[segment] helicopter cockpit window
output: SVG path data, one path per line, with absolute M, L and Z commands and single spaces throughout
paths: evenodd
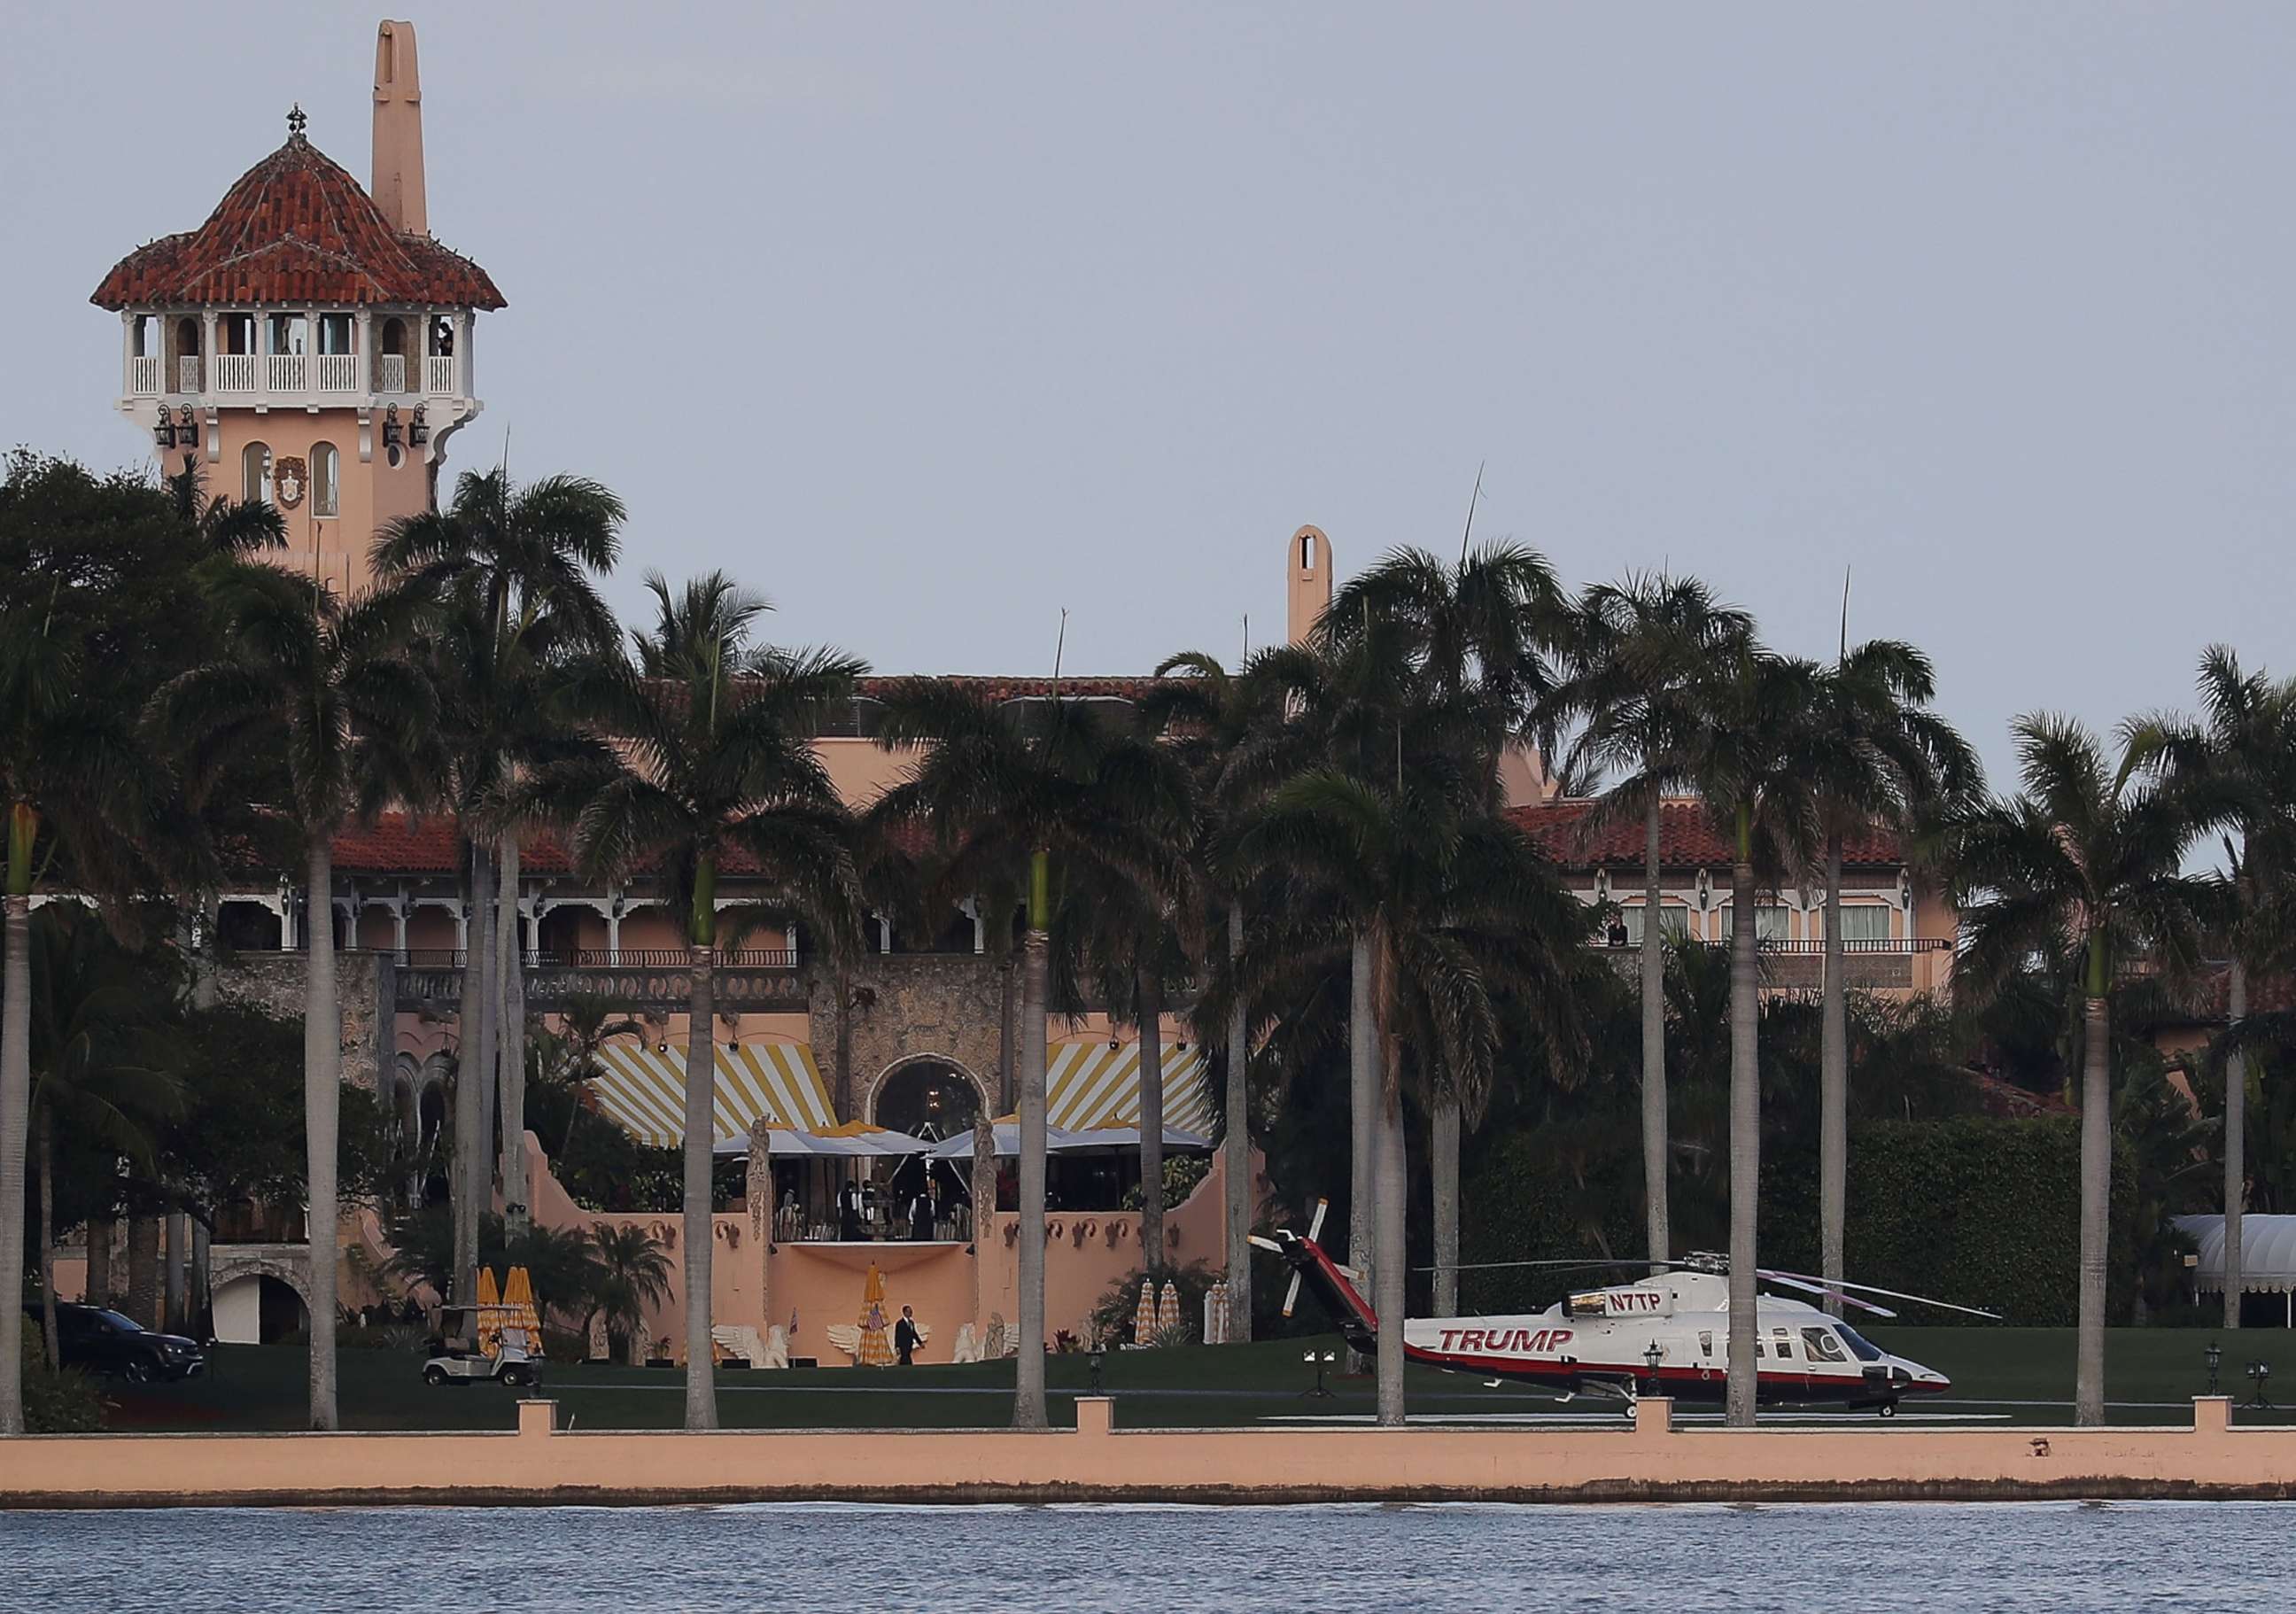
M 1774 1331 L 1774 1346 L 1776 1356 L 1781 1359 L 1791 1359 L 1793 1354 L 1789 1332 L 1784 1327 L 1775 1327 Z
M 1801 1330 L 1807 1356 L 1814 1361 L 1838 1363 L 1847 1362 L 1848 1358 L 1839 1340 L 1828 1329 L 1814 1327 Z
M 1863 1362 L 1878 1362 L 1883 1360 L 1884 1353 L 1845 1323 L 1837 1325 L 1838 1332 L 1854 1355 Z

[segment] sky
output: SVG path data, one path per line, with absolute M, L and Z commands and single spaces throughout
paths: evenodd
M 2015 713 L 2062 709 L 2098 725 L 2188 700 L 2203 644 L 2292 674 L 2286 535 L 2296 491 L 2294 7 L 2277 4 L 546 4 L 417 8 L 432 233 L 486 266 L 509 299 L 476 340 L 484 414 L 452 443 L 450 464 L 595 476 L 631 508 L 616 604 L 643 613 L 642 574 L 726 569 L 773 599 L 777 641 L 842 645 L 884 671 L 1049 673 L 1063 609 L 1070 672 L 1143 672 L 1181 648 L 1230 655 L 1282 634 L 1286 537 L 1303 521 L 1327 530 L 1342 575 L 1404 544 L 1455 554 L 1479 470 L 1475 536 L 1537 547 L 1572 586 L 1660 565 L 1703 576 L 1785 650 L 1830 652 L 1849 571 L 1851 636 L 1911 639 L 1936 660 L 1941 707 L 2005 775 Z M 18 8 L 0 61 L 0 305 L 8 310 L 0 438 L 111 467 L 151 452 L 118 416 L 119 323 L 86 299 L 111 264 L 148 238 L 196 226 L 235 177 L 280 143 L 295 100 L 318 147 L 367 176 L 375 10 L 326 4 L 107 4 Z

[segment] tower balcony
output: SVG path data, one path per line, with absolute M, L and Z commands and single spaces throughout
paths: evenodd
M 135 311 L 128 315 L 123 391 L 125 403 L 165 400 L 207 407 L 299 408 L 369 408 L 474 398 L 468 348 L 473 323 L 468 311 L 449 315 L 334 310 Z

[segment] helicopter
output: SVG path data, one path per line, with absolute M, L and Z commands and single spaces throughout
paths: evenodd
M 1406 1319 L 1403 1328 L 1406 1361 L 1499 1382 L 1513 1380 L 1551 1389 L 1566 1401 L 1581 1395 L 1618 1399 L 1628 1409 L 1644 1394 L 1718 1404 L 1726 1399 L 1729 1332 L 1727 1258 L 1702 1252 L 1674 1263 L 1548 1261 L 1497 1264 L 1574 1269 L 1650 1268 L 1648 1276 L 1572 1291 L 1543 1313 Z M 1835 1405 L 1894 1417 L 1900 1398 L 1942 1395 L 1952 1388 L 1946 1374 L 1874 1346 L 1849 1323 L 1801 1299 L 1762 1293 L 1757 1299 L 1757 1400 L 1763 1405 Z M 1305 1236 L 1284 1229 L 1250 1242 L 1278 1254 L 1293 1271 L 1283 1313 L 1291 1316 L 1304 1282 L 1335 1319 L 1349 1347 L 1366 1355 L 1375 1351 L 1379 1319 L 1358 1289 L 1361 1274 L 1333 1260 L 1318 1241 L 1327 1202 L 1319 1200 Z M 1870 1285 L 1831 1282 L 1800 1274 L 1762 1268 L 1756 1275 L 1765 1282 L 1839 1299 L 1848 1307 L 1890 1319 L 1897 1314 L 1865 1295 L 1911 1301 L 1997 1321 L 1997 1314 Z

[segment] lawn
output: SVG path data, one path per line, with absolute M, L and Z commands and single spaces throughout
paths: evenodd
M 1370 1380 L 1332 1377 L 1331 1399 L 1303 1397 L 1314 1377 L 1301 1355 L 1339 1348 L 1334 1337 L 1230 1347 L 1113 1352 L 1105 1357 L 1103 1385 L 1117 1398 L 1119 1424 L 1134 1428 L 1252 1425 L 1308 1418 L 1367 1418 L 1373 1407 Z M 726 1427 L 1001 1427 L 1010 1420 L 1011 1363 L 878 1370 L 719 1371 L 720 1417 Z M 1872 1328 L 1876 1343 L 1948 1373 L 1954 1395 L 1938 1403 L 1909 1403 L 1896 1425 L 1916 1428 L 1940 1418 L 2041 1424 L 2070 1422 L 2074 1355 L 2072 1331 L 1992 1328 Z M 182 1384 L 137 1389 L 111 1385 L 114 1428 L 155 1430 L 294 1430 L 305 1421 L 305 1358 L 300 1346 L 216 1347 L 208 1376 Z M 2226 1341 L 2220 1387 L 2244 1400 L 2251 1389 L 2242 1366 L 2254 1356 L 2271 1361 L 2288 1400 L 2296 1403 L 2296 1335 L 2271 1329 L 2229 1336 L 2205 1330 L 2113 1330 L 2108 1342 L 2108 1389 L 2113 1421 L 2181 1423 L 2190 1419 L 2190 1397 L 2205 1388 L 2204 1347 L 2213 1339 Z M 339 1352 L 340 1401 L 344 1427 L 356 1430 L 508 1429 L 519 1392 L 490 1385 L 434 1389 L 420 1382 L 420 1356 L 366 1348 Z M 570 1364 L 546 1366 L 543 1389 L 576 1428 L 676 1428 L 683 1417 L 683 1372 Z M 1566 1406 L 1513 1385 L 1492 1389 L 1471 1378 L 1413 1370 L 1407 1393 L 1415 1418 L 1492 1420 L 1577 1418 L 1619 1422 L 1617 1405 L 1583 1400 Z M 1086 1358 L 1070 1355 L 1047 1361 L 1054 1422 L 1073 1422 L 1073 1397 L 1089 1386 Z M 2289 1413 L 2238 1414 L 2288 1421 Z M 1872 1415 L 1816 1413 L 1825 1420 Z

